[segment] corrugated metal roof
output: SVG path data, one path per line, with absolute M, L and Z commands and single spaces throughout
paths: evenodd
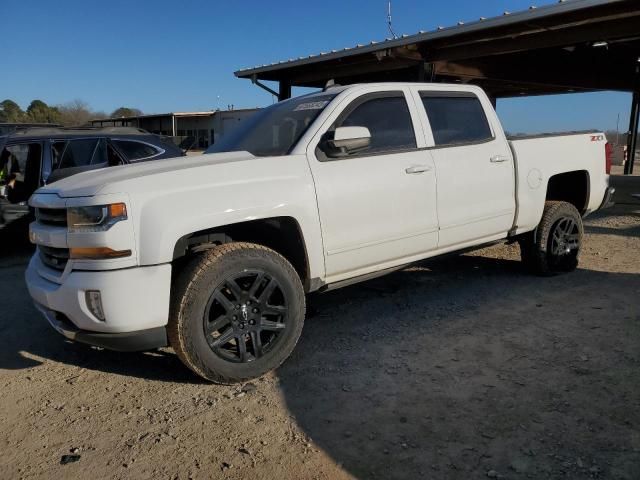
M 239 70 L 235 72 L 236 76 L 242 78 L 250 78 L 254 75 L 275 71 L 362 54 L 375 52 L 391 48 L 401 47 L 416 43 L 432 41 L 492 28 L 510 25 L 577 11 L 604 5 L 623 2 L 626 0 L 561 0 L 557 3 L 540 7 L 532 6 L 527 10 L 513 13 L 507 11 L 501 16 L 489 18 L 481 17 L 479 20 L 467 23 L 461 21 L 456 25 L 448 27 L 440 27 L 432 31 L 421 31 L 411 35 L 403 35 L 397 38 L 388 38 L 382 41 L 371 41 L 367 44 L 358 44 L 354 46 L 299 58 L 276 62 Z

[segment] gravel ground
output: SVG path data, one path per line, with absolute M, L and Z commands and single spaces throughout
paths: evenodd
M 141 354 L 119 354 L 66 342 L 46 324 L 30 303 L 22 280 L 27 254 L 18 248 L 0 259 L 0 287 L 4 300 L 1 316 L 0 478 L 251 478 L 258 479 L 425 478 L 442 479 L 503 478 L 639 479 L 640 471 L 640 207 L 627 206 L 590 217 L 579 271 L 547 279 L 521 273 L 516 246 L 496 246 L 462 256 L 433 261 L 370 282 L 309 298 L 310 315 L 297 350 L 280 370 L 254 382 L 233 388 L 204 384 L 181 365 L 170 350 Z

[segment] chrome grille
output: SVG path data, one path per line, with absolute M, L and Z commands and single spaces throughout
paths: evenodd
M 56 248 L 38 245 L 39 256 L 43 263 L 49 267 L 60 271 L 64 270 L 69 259 L 69 249 L 63 248 Z
M 67 227 L 67 214 L 66 209 L 36 208 L 36 217 L 37 221 L 41 224 L 62 227 Z

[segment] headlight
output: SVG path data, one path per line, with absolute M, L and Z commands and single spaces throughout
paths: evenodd
M 69 232 L 101 232 L 107 230 L 116 223 L 127 219 L 127 211 L 125 203 L 116 203 L 108 205 L 81 207 L 71 207 L 67 209 L 67 221 Z

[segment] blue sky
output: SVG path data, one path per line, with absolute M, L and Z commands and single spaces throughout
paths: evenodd
M 264 106 L 273 103 L 270 96 L 247 81 L 234 78 L 233 71 L 242 68 L 387 38 L 386 0 L 261 1 L 171 0 L 140 1 L 128 0 L 0 0 L 0 16 L 3 20 L 1 47 L 3 66 L 0 78 L 0 99 L 11 98 L 25 108 L 32 99 L 39 98 L 51 105 L 81 98 L 95 109 L 109 112 L 120 106 L 136 107 L 147 113 L 174 111 L 206 110 L 230 104 L 240 107 Z M 618 113 L 622 130 L 627 129 L 630 95 L 618 93 L 586 94 L 499 101 L 498 111 L 507 129 L 513 132 L 533 132 L 590 128 L 615 129 Z M 539 5 L 554 3 L 547 0 L 453 0 L 443 1 L 393 0 L 394 29 L 398 34 L 415 32 L 491 16 L 526 9 L 532 3 Z

